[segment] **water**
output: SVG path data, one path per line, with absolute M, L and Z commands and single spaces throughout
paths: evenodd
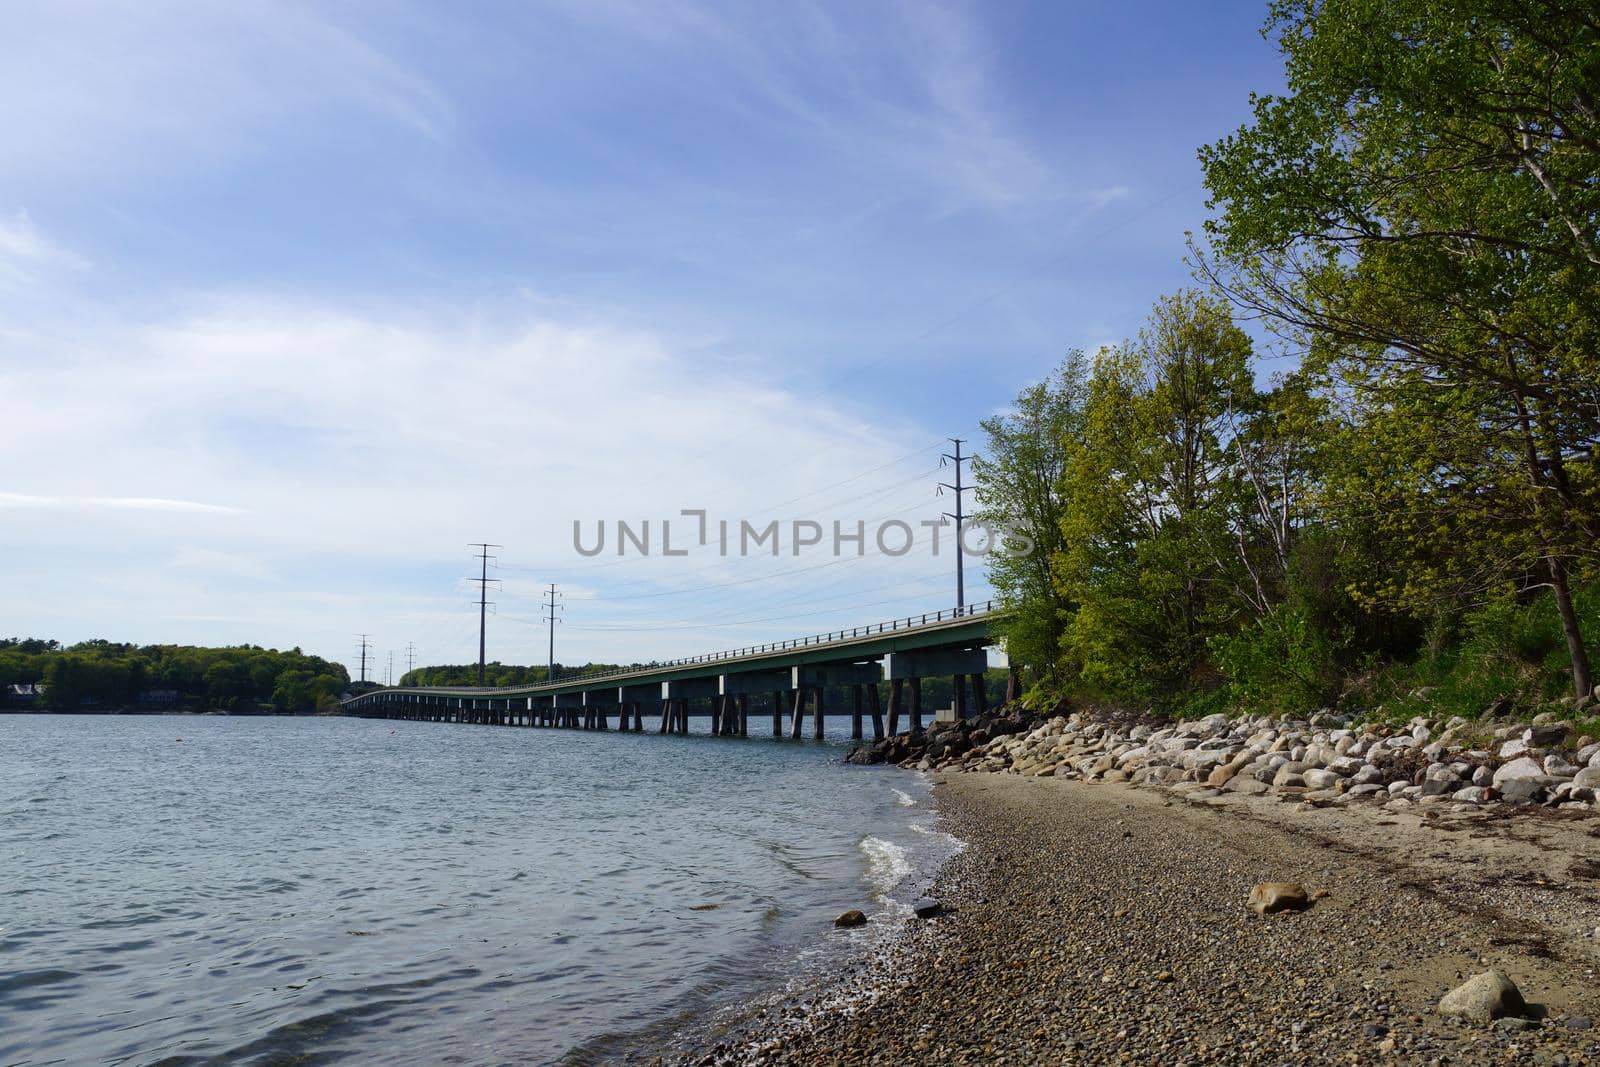
M 953 846 L 937 829 L 919 777 L 840 764 L 840 745 L 346 719 L 0 716 L 0 1064 L 595 1062 L 647 1054 L 863 947 L 875 930 L 833 931 L 829 920 L 850 906 L 886 915 L 903 908 Z

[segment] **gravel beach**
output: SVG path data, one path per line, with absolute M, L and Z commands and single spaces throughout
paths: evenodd
M 1400 817 L 1372 811 L 1307 810 L 1268 798 L 1235 796 L 1192 803 L 1159 789 L 1008 775 L 941 773 L 934 775 L 944 826 L 969 846 L 941 872 L 934 894 L 948 910 L 934 919 L 911 920 L 839 983 L 765 1015 L 685 1062 L 784 1064 L 863 1063 L 1252 1063 L 1600 1064 L 1600 988 L 1600 839 L 1595 820 L 1538 812 L 1510 819 L 1450 814 Z M 1437 1013 L 1438 998 L 1467 977 L 1494 967 L 1511 976 L 1539 1019 L 1470 1024 Z M 1245 908 L 1253 884 L 1289 880 L 1326 892 L 1307 911 L 1258 917 Z

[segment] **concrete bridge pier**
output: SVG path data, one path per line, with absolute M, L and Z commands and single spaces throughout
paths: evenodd
M 924 649 L 890 653 L 885 659 L 885 674 L 893 681 L 902 679 L 910 683 L 911 703 L 911 729 L 916 730 L 922 728 L 921 678 L 933 676 L 950 676 L 953 681 L 956 715 L 964 720 L 967 716 L 965 685 L 968 677 L 976 674 L 981 688 L 982 677 L 987 668 L 987 655 L 982 645 Z M 892 708 L 890 731 L 894 732 L 894 714 Z
M 850 687 L 856 691 L 852 726 L 853 738 L 861 738 L 861 700 L 860 687 L 867 684 L 876 685 L 882 677 L 882 668 L 876 660 L 861 660 L 857 659 L 798 665 L 791 669 L 791 684 L 797 691 L 814 690 L 813 738 L 819 740 L 824 739 L 826 717 L 825 694 L 828 687 Z M 792 729 L 792 736 L 798 736 L 798 729 Z
M 688 733 L 689 700 L 708 699 L 712 701 L 712 722 L 714 735 L 719 721 L 716 703 L 721 694 L 721 679 L 718 675 L 709 677 L 668 680 L 664 687 L 666 697 L 676 705 L 676 732 L 683 735 Z

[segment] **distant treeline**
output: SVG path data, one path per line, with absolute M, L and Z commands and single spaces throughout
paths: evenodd
M 0 639 L 0 705 L 10 710 L 90 711 L 127 710 L 217 710 L 233 712 L 313 713 L 332 709 L 350 682 L 345 667 L 295 650 L 281 651 L 247 645 L 221 648 L 168 645 L 139 646 L 97 639 L 65 647 L 50 639 Z
M 478 666 L 474 663 L 462 665 L 439 665 L 420 667 L 404 674 L 397 684 L 403 687 L 442 686 L 476 686 L 478 682 Z M 547 666 L 525 666 L 505 664 L 496 661 L 485 664 L 484 685 L 501 687 L 540 684 L 548 679 L 549 672 Z M 620 668 L 615 664 L 591 664 L 569 666 L 556 664 L 556 673 L 558 678 Z

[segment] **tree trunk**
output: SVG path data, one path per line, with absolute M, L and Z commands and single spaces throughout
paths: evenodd
M 1590 661 L 1584 645 L 1572 599 L 1565 566 L 1558 558 L 1550 555 L 1547 559 L 1554 594 L 1571 660 L 1571 670 L 1575 694 L 1581 698 L 1592 692 L 1593 680 Z

